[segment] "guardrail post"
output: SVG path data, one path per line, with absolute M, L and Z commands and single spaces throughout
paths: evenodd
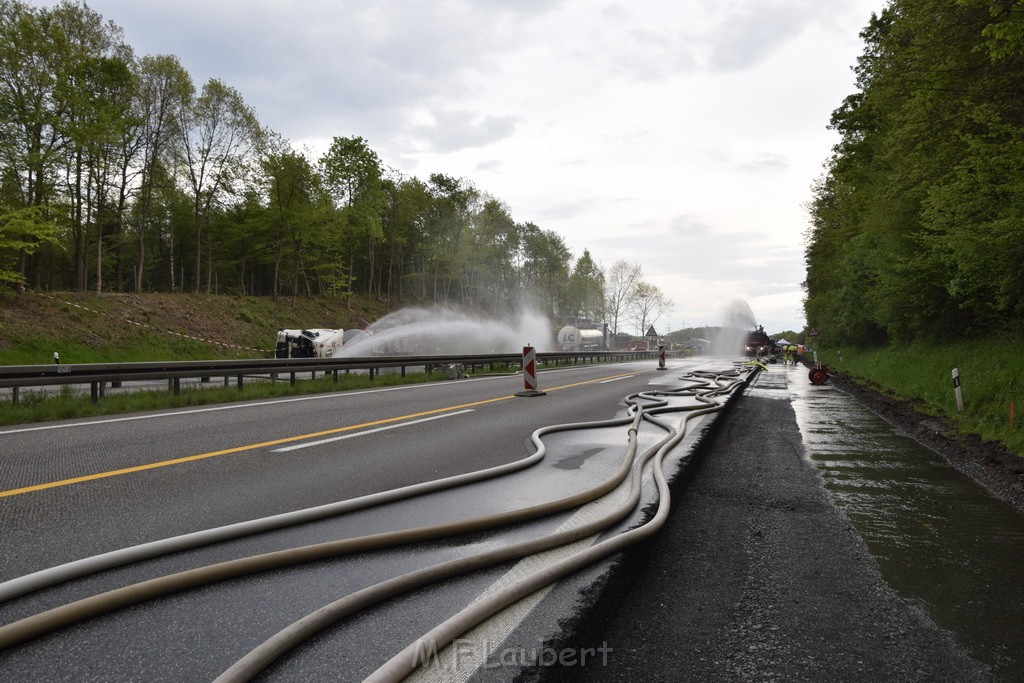
M 405 376 L 406 378 L 406 367 L 407 366 L 403 365 L 400 368 L 400 376 L 404 378 Z
M 20 397 L 20 387 L 14 386 L 16 387 L 12 387 L 12 402 L 15 406 L 19 403 Z
M 175 377 L 170 380 L 172 385 L 172 391 L 175 396 L 180 394 L 180 377 Z
M 371 367 L 370 369 L 369 367 L 369 378 L 371 381 L 374 380 L 375 376 L 375 368 Z
M 963 413 L 964 409 L 960 378 L 958 368 L 953 368 L 952 373 L 953 384 L 957 408 L 958 413 Z
M 239 373 L 237 376 L 237 386 L 240 391 L 243 389 L 244 383 L 243 378 L 243 374 Z
M 334 382 L 338 382 L 338 369 L 337 371 L 336 369 L 332 371 L 333 375 L 333 380 Z
M 291 371 L 290 376 L 290 385 L 293 386 L 296 384 L 296 373 Z
M 226 374 L 223 379 L 223 384 L 224 388 L 228 388 L 228 387 L 230 383 L 230 377 Z

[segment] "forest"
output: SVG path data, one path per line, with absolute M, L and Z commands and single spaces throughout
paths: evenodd
M 658 288 L 644 281 L 639 264 L 621 261 L 605 269 L 586 251 L 575 257 L 561 236 L 532 223 L 515 221 L 506 203 L 476 188 L 470 180 L 435 173 L 423 180 L 389 169 L 361 135 L 336 135 L 325 154 L 315 159 L 266 126 L 237 90 L 215 78 L 198 87 L 175 55 L 136 56 L 119 27 L 82 3 L 67 0 L 53 7 L 38 7 L 16 0 L 0 0 L 0 283 L 20 288 L 106 292 L 193 292 L 278 297 L 358 294 L 382 301 L 454 306 L 496 316 L 529 304 L 555 319 L 579 318 L 608 321 L 615 330 L 629 326 L 642 332 L 672 305 Z
M 806 246 L 806 311 L 808 323 L 834 342 L 868 347 L 1021 334 L 1024 320 L 1024 6 L 1017 0 L 891 0 L 861 33 L 865 48 L 855 67 L 856 89 L 833 113 L 830 125 L 841 137 L 814 188 Z

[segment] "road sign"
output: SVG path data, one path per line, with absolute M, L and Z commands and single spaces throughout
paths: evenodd
M 808 333 L 808 336 L 814 337 L 819 336 L 819 332 L 816 327 L 812 327 Z

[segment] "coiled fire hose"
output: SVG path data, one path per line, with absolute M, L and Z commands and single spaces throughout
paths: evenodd
M 720 410 L 725 405 L 697 395 L 696 400 L 706 402 L 710 407 L 661 408 L 648 406 L 650 413 L 688 410 L 677 429 L 645 414 L 643 418 L 665 429 L 670 433 L 634 462 L 629 494 L 626 499 L 610 512 L 581 526 L 474 555 L 444 562 L 384 581 L 351 594 L 319 609 L 288 626 L 251 651 L 216 679 L 215 683 L 236 683 L 250 680 L 281 656 L 315 634 L 354 613 L 381 601 L 436 581 L 565 545 L 599 532 L 620 521 L 635 508 L 641 493 L 641 472 L 651 457 L 657 456 L 654 473 L 659 493 L 659 509 L 654 518 L 641 527 L 599 544 L 532 575 L 476 603 L 408 646 L 374 674 L 382 680 L 400 680 L 418 667 L 423 652 L 435 652 L 484 620 L 529 594 L 581 568 L 606 557 L 655 533 L 662 525 L 668 513 L 669 496 L 661 461 L 686 435 L 685 424 L 693 418 Z M 664 406 L 658 395 L 681 396 L 683 392 L 642 392 L 626 399 L 643 398 Z M 714 395 L 733 392 L 740 382 L 708 393 Z
M 421 665 L 423 653 L 437 651 L 485 620 L 530 594 L 572 573 L 651 536 L 663 526 L 670 510 L 670 491 L 662 468 L 664 456 L 685 437 L 685 423 L 700 412 L 713 412 L 721 409 L 725 404 L 718 404 L 714 408 L 689 413 L 684 416 L 679 430 L 657 451 L 653 471 L 658 490 L 658 509 L 653 518 L 645 524 L 603 541 L 531 574 L 521 580 L 504 587 L 468 606 L 452 617 L 446 620 L 408 646 L 364 680 L 368 682 L 377 683 L 400 681 Z M 738 381 L 733 388 L 740 386 Z
M 180 572 L 116 589 L 43 612 L 0 627 L 0 650 L 92 617 L 169 594 L 233 578 L 314 561 L 483 530 L 534 519 L 579 506 L 603 495 L 617 486 L 627 476 L 633 456 L 632 449 L 613 477 L 600 485 L 584 492 L 520 510 L 454 522 L 414 528 L 322 543 L 246 557 Z M 534 433 L 542 457 L 545 449 L 539 439 L 541 433 L 622 425 L 640 422 L 640 412 L 629 417 L 600 422 L 567 424 L 544 428 Z M 630 447 L 635 450 L 635 438 Z
M 598 533 L 620 521 L 634 509 L 640 497 L 641 472 L 644 466 L 660 449 L 668 439 L 664 439 L 634 462 L 629 496 L 611 512 L 580 526 L 482 553 L 441 563 L 399 576 L 363 589 L 319 609 L 287 627 L 253 650 L 217 678 L 215 683 L 233 683 L 250 680 L 275 660 L 313 635 L 352 614 L 383 600 L 437 581 L 559 547 Z M 713 408 L 695 411 L 692 416 L 713 412 Z M 675 436 L 675 430 L 670 427 L 670 436 Z
M 540 462 L 546 454 L 546 447 L 539 438 L 545 434 L 580 428 L 576 423 L 545 427 L 534 432 L 531 438 L 537 450 L 531 455 L 511 463 L 328 504 L 190 533 L 137 545 L 70 562 L 0 583 L 0 602 L 8 601 L 37 590 L 109 569 L 193 548 L 344 514 L 425 494 L 489 479 L 519 471 Z M 620 418 L 622 425 L 634 418 Z

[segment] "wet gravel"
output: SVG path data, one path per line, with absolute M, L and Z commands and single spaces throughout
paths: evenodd
M 562 648 L 608 646 L 608 657 L 584 667 L 552 667 L 526 672 L 524 678 L 589 681 L 772 680 L 903 681 L 938 680 L 990 680 L 986 667 L 971 658 L 949 632 L 936 626 L 922 610 L 903 601 L 882 578 L 876 562 L 846 517 L 832 504 L 816 468 L 806 459 L 791 402 L 771 395 L 770 389 L 741 396 L 705 440 L 676 488 L 675 503 L 678 507 L 660 534 L 642 549 L 627 556 L 572 629 L 574 636 L 557 645 Z

